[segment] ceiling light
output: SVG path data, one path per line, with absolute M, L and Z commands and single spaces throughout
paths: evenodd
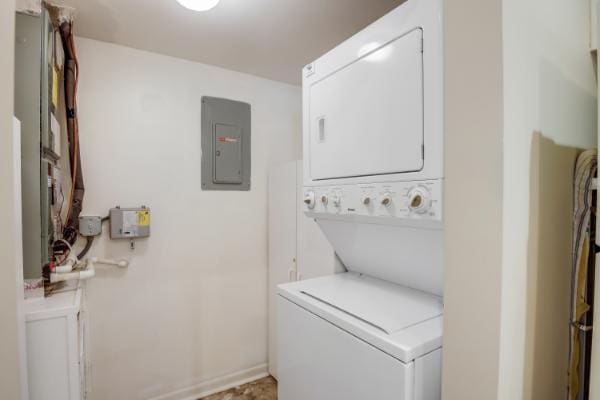
M 220 0 L 177 0 L 178 3 L 182 5 L 182 6 L 191 10 L 198 11 L 205 11 L 209 10 L 213 8 L 218 4 Z

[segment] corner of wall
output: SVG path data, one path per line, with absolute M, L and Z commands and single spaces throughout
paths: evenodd
M 503 133 L 502 0 L 453 0 L 445 2 L 445 133 L 445 167 L 446 175 L 445 212 L 446 218 L 443 374 L 442 395 L 443 400 L 495 399 L 497 395 L 499 354 L 500 306 L 502 255 Z

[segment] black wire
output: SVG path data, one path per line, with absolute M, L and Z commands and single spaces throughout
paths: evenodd
M 93 236 L 89 236 L 88 238 L 87 236 L 87 241 L 85 246 L 83 250 L 77 255 L 77 259 L 81 260 L 87 254 L 91 248 L 94 240 L 94 238 Z
M 80 260 L 87 255 L 87 254 L 91 248 L 94 240 L 94 236 L 89 236 L 85 238 L 87 239 L 85 247 L 82 250 L 77 256 L 77 259 Z M 109 220 L 111 216 L 106 216 L 101 219 L 101 222 L 105 222 Z

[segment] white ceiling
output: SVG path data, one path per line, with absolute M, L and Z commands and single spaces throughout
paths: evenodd
M 56 2 L 74 7 L 78 10 L 76 20 L 76 34 L 85 37 L 124 45 L 140 49 L 205 63 L 293 84 L 301 84 L 301 68 L 403 2 L 403 0 L 224 0 L 215 8 L 207 12 L 197 13 L 183 8 L 174 0 L 60 0 Z

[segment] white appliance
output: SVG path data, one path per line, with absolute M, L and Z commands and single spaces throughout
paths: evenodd
M 304 153 L 304 212 L 316 221 L 349 272 L 278 286 L 278 367 L 280 400 L 434 400 L 440 398 L 443 296 L 443 47 L 442 0 L 410 0 L 303 69 Z
M 303 201 L 303 178 L 302 161 L 291 161 L 273 166 L 269 173 L 268 220 L 269 234 L 268 259 L 269 263 L 268 332 L 268 372 L 277 379 L 277 286 L 284 283 L 330 275 L 343 270 L 330 244 L 313 219 L 308 217 L 303 213 L 301 205 Z

